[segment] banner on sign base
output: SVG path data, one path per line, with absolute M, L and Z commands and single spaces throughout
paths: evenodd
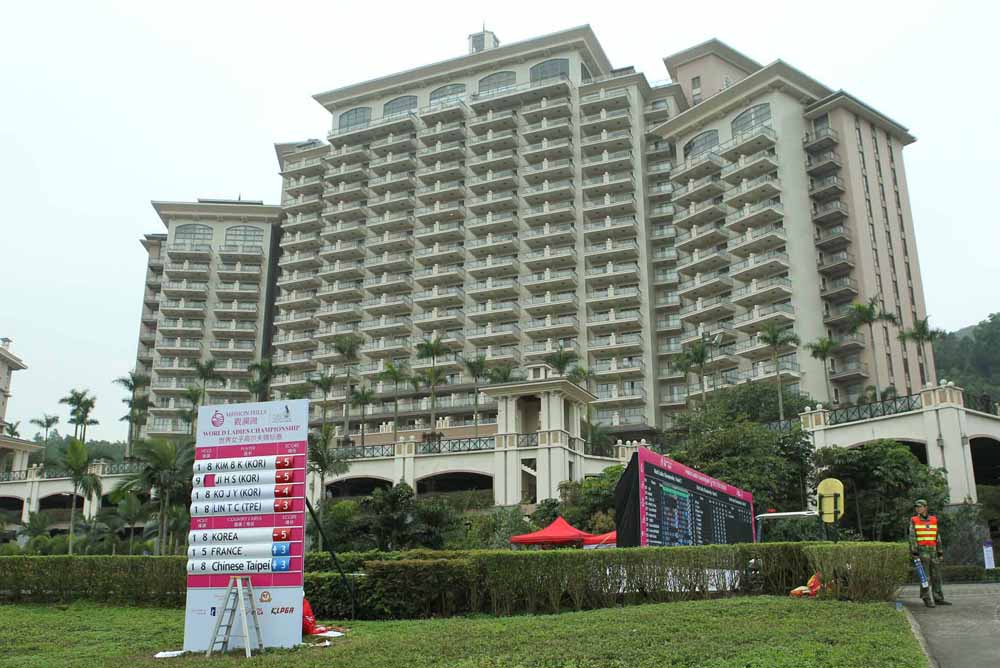
M 247 610 L 248 628 L 254 629 L 250 615 L 257 615 L 265 647 L 293 647 L 301 643 L 308 409 L 308 400 L 206 406 L 199 409 L 191 505 L 191 524 L 188 538 L 187 591 L 184 647 L 185 651 L 207 651 L 216 621 L 224 610 L 226 593 L 231 576 L 246 576 L 255 591 L 253 605 Z M 240 619 L 236 619 L 229 646 L 233 649 L 245 646 Z

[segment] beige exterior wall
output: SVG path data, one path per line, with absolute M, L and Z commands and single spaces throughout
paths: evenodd
M 746 77 L 748 73 L 730 62 L 712 53 L 679 66 L 676 70 L 676 83 L 679 83 L 687 99 L 693 101 L 695 92 L 703 99 L 711 96 L 739 81 Z M 692 89 L 693 81 L 696 77 L 700 79 L 700 87 L 696 90 Z
M 0 427 L 4 424 L 8 402 L 11 395 L 12 376 L 15 371 L 26 369 L 27 367 L 21 359 L 11 351 L 11 339 L 2 339 L 0 342 Z

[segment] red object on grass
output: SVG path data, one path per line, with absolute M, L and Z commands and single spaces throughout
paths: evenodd
M 525 545 L 552 544 L 568 544 L 581 543 L 587 538 L 593 538 L 592 534 L 580 530 L 573 527 L 560 516 L 549 525 L 539 531 L 510 537 L 511 543 Z
M 303 603 L 302 608 L 303 612 L 302 629 L 304 634 L 309 635 L 325 633 L 328 629 L 326 627 L 316 624 L 316 618 L 307 599 L 303 598 Z
M 588 537 L 583 540 L 583 545 L 616 545 L 617 539 L 617 531 L 612 531 L 603 534 L 599 534 Z

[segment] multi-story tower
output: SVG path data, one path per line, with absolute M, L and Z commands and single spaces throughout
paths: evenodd
M 679 256 L 681 344 L 703 337 L 714 343 L 708 389 L 747 380 L 780 379 L 826 403 L 855 401 L 868 385 L 895 386 L 900 394 L 912 394 L 934 377 L 933 362 L 920 345 L 899 343 L 897 332 L 926 316 L 901 152 L 914 139 L 907 129 L 843 91 L 832 91 L 780 60 L 764 67 L 714 39 L 664 59 L 672 80 L 680 85 L 689 107 L 650 130 L 676 148 L 672 179 L 674 243 Z M 822 362 L 800 347 L 782 349 L 776 369 L 771 352 L 756 336 L 768 322 L 792 328 L 804 344 L 826 336 L 839 342 L 829 363 L 829 390 Z M 899 325 L 876 324 L 874 341 L 868 340 L 867 331 L 849 332 L 850 304 L 874 298 L 882 311 L 895 315 Z M 671 383 L 660 397 L 683 396 L 683 384 Z M 692 384 L 688 392 L 700 391 L 700 384 Z
M 200 199 L 196 202 L 152 202 L 168 233 L 146 235 L 142 242 L 149 255 L 136 370 L 151 377 L 149 418 L 140 436 L 182 436 L 191 432 L 191 426 L 180 417 L 193 406 L 184 396 L 188 387 L 202 387 L 193 364 L 198 361 L 215 360 L 215 370 L 223 379 L 207 382 L 207 403 L 227 403 L 253 400 L 246 383 L 249 365 L 260 360 L 270 341 L 269 287 L 273 271 L 271 266 L 281 208 L 252 201 Z
M 11 339 L 5 337 L 0 339 L 0 430 L 5 423 L 5 419 L 8 401 L 11 396 L 11 388 L 13 372 L 26 369 L 27 365 L 16 355 L 11 350 Z
M 875 343 L 845 330 L 847 305 L 873 296 L 906 327 L 925 316 L 900 148 L 914 140 L 906 129 L 843 92 L 834 92 L 780 61 L 764 67 L 714 39 L 664 59 L 672 82 L 654 85 L 630 68 L 613 69 L 589 26 L 502 46 L 489 31 L 471 36 L 468 55 L 314 96 L 333 116 L 327 143 L 318 140 L 277 146 L 284 183 L 275 363 L 283 370 L 273 385 L 278 392 L 309 391 L 314 372 L 343 373 L 331 341 L 344 332 L 364 336 L 360 382 L 373 384 L 381 395 L 365 421 L 376 442 L 391 431 L 392 389 L 375 380 L 387 361 L 398 358 L 417 368 L 430 363 L 412 358 L 416 341 L 440 336 L 452 351 L 437 363 L 448 370 L 437 428 L 460 428 L 471 422 L 473 380 L 464 373 L 461 358 L 481 354 L 492 364 L 521 364 L 569 347 L 594 374 L 595 419 L 618 431 L 639 432 L 662 425 L 703 385 L 675 367 L 676 356 L 698 339 L 711 345 L 705 391 L 741 381 L 780 380 L 824 402 L 852 400 L 875 381 L 908 392 L 934 377 L 933 364 L 916 345 L 898 343 L 894 329 L 877 325 Z M 830 386 L 822 363 L 798 348 L 781 349 L 777 369 L 756 334 L 770 322 L 793 328 L 804 344 L 828 335 L 840 343 L 830 364 Z M 402 432 L 429 429 L 426 395 L 409 392 L 401 413 Z M 345 396 L 313 397 L 335 415 L 343 415 Z

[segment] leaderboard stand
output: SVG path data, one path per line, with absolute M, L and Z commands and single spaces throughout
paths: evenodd
M 187 596 L 184 649 L 188 651 L 206 651 L 212 642 L 211 631 L 225 604 L 225 594 L 232 574 L 250 577 L 257 599 L 248 614 L 258 617 L 265 647 L 292 647 L 301 643 L 308 408 L 308 400 L 296 400 L 200 407 L 193 477 L 187 571 Z M 233 637 L 229 648 L 243 647 L 244 638 Z

